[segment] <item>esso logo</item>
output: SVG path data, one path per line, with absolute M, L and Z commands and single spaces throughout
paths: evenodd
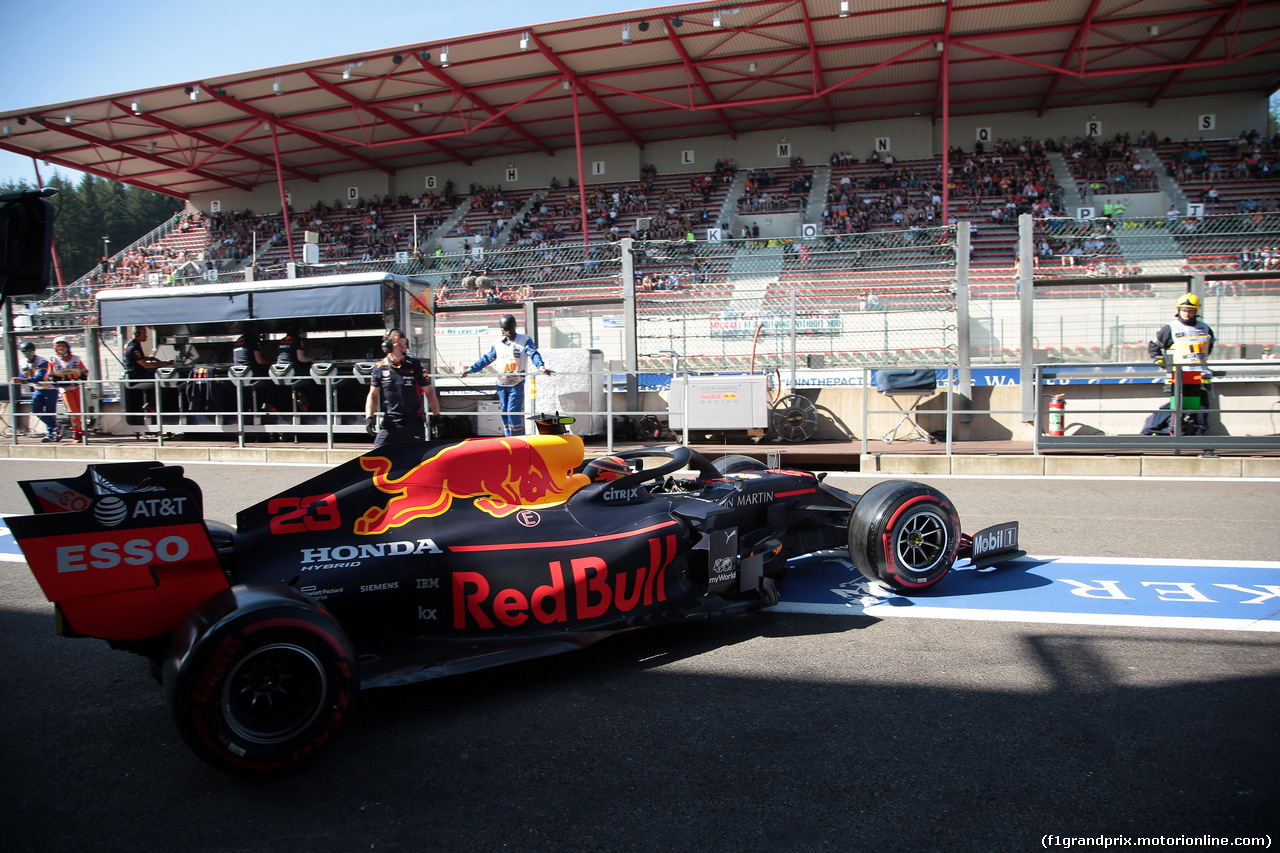
M 120 565 L 143 566 L 157 561 L 172 563 L 184 559 L 190 552 L 190 543 L 182 536 L 168 536 L 154 543 L 144 538 L 131 539 L 123 543 L 104 541 L 87 546 L 83 545 L 62 546 L 56 549 L 57 572 L 74 572 L 89 569 L 110 569 Z

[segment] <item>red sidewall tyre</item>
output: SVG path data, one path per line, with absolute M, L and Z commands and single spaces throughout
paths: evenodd
M 874 485 L 859 498 L 850 517 L 848 531 L 848 546 L 850 557 L 863 575 L 900 592 L 920 591 L 935 584 L 945 576 L 955 561 L 960 535 L 959 515 L 947 497 L 932 487 L 908 481 L 889 481 Z
M 177 630 L 165 667 L 164 682 L 171 712 L 182 737 L 197 755 L 220 769 L 250 773 L 277 772 L 311 758 L 328 745 L 351 710 L 359 685 L 355 652 L 348 637 L 327 612 L 292 589 L 234 587 L 209 599 Z

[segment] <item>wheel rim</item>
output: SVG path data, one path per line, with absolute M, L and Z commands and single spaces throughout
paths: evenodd
M 896 554 L 899 564 L 912 574 L 923 575 L 930 573 L 944 560 L 948 552 L 949 538 L 946 519 L 932 509 L 924 509 L 904 520 L 896 538 Z
M 817 420 L 815 407 L 809 400 L 798 395 L 788 395 L 773 408 L 773 424 L 775 432 L 782 440 L 790 442 L 800 442 L 812 437 L 816 430 Z
M 320 715 L 327 692 L 328 681 L 324 666 L 317 656 L 307 649 L 293 644 L 280 643 L 257 648 L 236 664 L 224 683 L 223 709 L 228 725 L 238 737 L 258 743 L 273 743 L 286 740 L 307 728 Z

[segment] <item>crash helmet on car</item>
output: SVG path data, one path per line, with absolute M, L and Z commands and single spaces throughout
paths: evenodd
M 501 316 L 499 326 L 500 330 L 504 332 L 509 332 L 514 335 L 516 330 L 516 318 L 512 315 L 509 314 Z
M 1189 309 L 1193 311 L 1193 318 L 1199 313 L 1201 306 L 1201 300 L 1195 293 L 1187 293 L 1178 299 L 1176 307 L 1176 312 L 1179 316 L 1183 309 Z
M 630 468 L 624 459 L 615 455 L 607 455 L 595 459 L 586 465 L 583 471 L 592 482 L 610 482 L 632 473 Z
M 67 356 L 71 353 L 71 343 L 68 337 L 61 335 L 54 338 L 52 342 L 56 352 L 59 344 L 66 344 L 66 351 Z

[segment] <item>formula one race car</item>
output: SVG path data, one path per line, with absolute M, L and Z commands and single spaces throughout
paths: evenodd
M 37 514 L 7 520 L 44 594 L 53 602 L 59 635 L 98 638 L 150 658 L 183 738 L 200 757 L 224 769 L 269 772 L 312 757 L 334 737 L 359 688 L 407 683 L 577 649 L 617 632 L 649 625 L 748 611 L 775 604 L 792 556 L 843 548 L 865 577 L 899 591 L 920 591 L 940 581 L 960 555 L 982 566 L 1018 557 L 1016 521 L 963 538 L 955 508 L 932 487 L 904 481 L 882 482 L 855 496 L 801 470 L 771 470 L 742 455 L 712 461 L 684 446 L 646 448 L 620 453 L 609 479 L 595 482 L 584 472 L 584 447 L 577 435 L 545 435 L 390 445 L 374 450 L 238 513 L 236 528 L 203 518 L 201 490 L 179 467 L 153 462 L 95 464 L 78 477 L 20 484 Z

